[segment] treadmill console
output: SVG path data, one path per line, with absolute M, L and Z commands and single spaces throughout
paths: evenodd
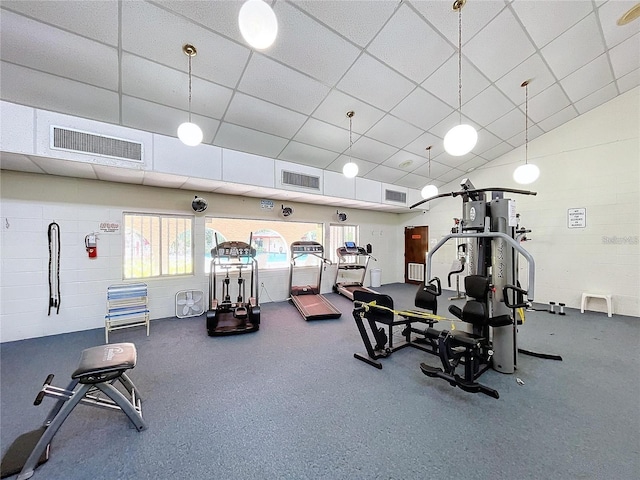
M 291 244 L 291 252 L 294 254 L 300 254 L 309 253 L 318 254 L 322 255 L 324 250 L 322 245 L 316 242 L 310 241 L 296 241 Z
M 355 242 L 354 242 L 349 241 L 345 242 L 345 247 L 344 247 L 347 254 L 357 254 L 359 249 Z
M 227 241 L 219 244 L 211 250 L 212 257 L 225 257 L 229 258 L 252 257 L 256 257 L 256 250 L 246 243 L 237 241 Z

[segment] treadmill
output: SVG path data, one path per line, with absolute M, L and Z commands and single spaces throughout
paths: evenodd
M 323 296 L 320 294 L 322 274 L 325 262 L 331 264 L 330 260 L 324 258 L 323 254 L 324 250 L 322 245 L 314 241 L 295 241 L 290 246 L 291 258 L 289 282 L 290 300 L 296 307 L 304 318 L 307 320 L 333 319 L 341 317 L 341 312 Z M 308 263 L 317 263 L 319 266 L 316 285 L 293 285 L 293 281 L 294 269 L 301 267 Z
M 353 300 L 355 291 L 362 291 L 376 294 L 380 293 L 363 286 L 369 262 L 372 257 L 363 247 L 359 247 L 353 242 L 345 242 L 345 246 L 337 248 L 336 252 L 338 259 L 335 281 L 334 282 L 333 291 Z M 357 272 L 351 275 L 352 281 L 338 281 L 341 272 Z

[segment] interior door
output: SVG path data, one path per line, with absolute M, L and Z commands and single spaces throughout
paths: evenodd
M 428 226 L 410 226 L 405 228 L 404 234 L 405 252 L 405 283 L 418 284 L 424 281 L 425 263 L 428 250 L 429 241 L 428 236 Z

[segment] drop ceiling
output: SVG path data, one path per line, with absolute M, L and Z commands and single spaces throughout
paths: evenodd
M 204 143 L 336 172 L 351 158 L 359 165 L 360 177 L 416 190 L 431 182 L 440 187 L 522 145 L 525 140 L 525 93 L 521 83 L 529 78 L 529 141 L 640 85 L 640 20 L 618 27 L 617 20 L 638 2 L 619 0 L 506 0 L 468 0 L 462 11 L 461 91 L 458 85 L 458 14 L 452 10 L 453 1 L 281 1 L 271 2 L 280 26 L 275 44 L 266 51 L 251 50 L 240 35 L 236 20 L 242 1 L 7 1 L 1 1 L 1 99 L 11 102 L 170 136 L 188 116 L 188 59 L 181 50 L 185 42 L 195 45 L 199 53 L 193 59 L 192 115 L 204 132 Z M 292 198 L 278 192 L 227 185 L 208 185 L 195 179 L 140 173 L 94 172 L 59 161 L 55 174 L 108 179 L 176 188 L 198 188 L 274 198 Z M 472 153 L 456 158 L 443 151 L 443 136 L 461 118 L 477 128 L 480 137 Z M 33 160 L 3 153 L 2 168 L 49 173 Z M 354 111 L 350 149 L 348 110 Z M 425 149 L 432 145 L 430 167 Z M 353 202 L 351 207 L 366 208 L 364 202 Z M 305 195 L 293 195 L 294 199 L 304 201 Z M 462 110 L 457 109 L 461 92 Z

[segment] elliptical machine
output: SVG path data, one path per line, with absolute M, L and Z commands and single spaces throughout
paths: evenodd
M 226 241 L 218 244 L 217 234 L 215 235 L 216 247 L 211 252 L 212 256 L 209 280 L 209 295 L 210 303 L 206 318 L 207 331 L 209 336 L 218 336 L 256 332 L 260 325 L 260 308 L 258 298 L 258 266 L 255 248 L 251 247 L 252 233 L 248 243 L 237 241 Z M 235 301 L 231 300 L 230 290 L 231 278 L 230 273 L 237 273 L 238 294 Z M 217 273 L 222 270 L 226 270 L 225 277 L 221 280 L 222 300 L 217 300 Z M 250 284 L 249 291 L 249 299 L 246 295 L 246 286 L 247 276 L 243 277 L 243 270 L 248 271 Z

